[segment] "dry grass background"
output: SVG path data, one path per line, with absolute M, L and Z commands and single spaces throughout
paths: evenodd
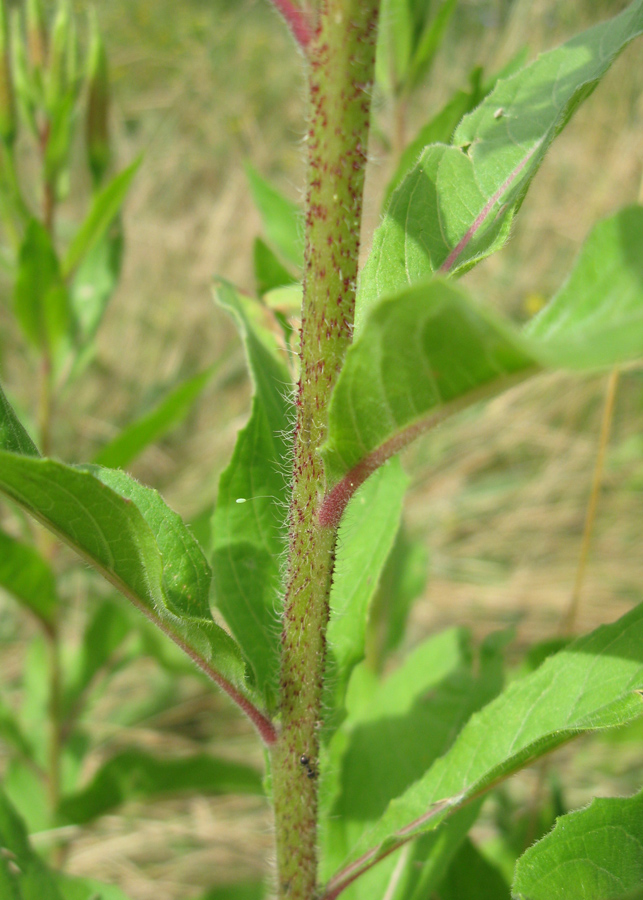
M 143 149 L 146 157 L 126 208 L 127 255 L 124 278 L 100 332 L 98 356 L 86 379 L 61 401 L 56 421 L 56 446 L 63 459 L 86 459 L 152 398 L 160 385 L 197 370 L 226 354 L 228 361 L 187 422 L 141 457 L 132 470 L 138 478 L 161 489 L 168 502 L 188 518 L 215 499 L 217 479 L 248 410 L 249 391 L 242 356 L 232 325 L 211 303 L 210 278 L 216 272 L 251 290 L 251 245 L 260 228 L 240 164 L 245 157 L 297 198 L 302 184 L 303 83 L 296 50 L 265 0 L 185 0 L 178 6 L 163 0 L 106 0 L 97 6 L 112 61 L 114 138 L 122 165 Z M 595 454 L 606 378 L 580 380 L 546 375 L 458 418 L 424 440 L 406 455 L 413 480 L 406 513 L 409 530 L 430 548 L 430 573 L 426 590 L 412 613 L 407 643 L 412 645 L 437 628 L 463 622 L 479 637 L 499 627 L 515 625 L 514 661 L 529 643 L 556 634 L 573 585 Z M 592 222 L 638 197 L 643 156 L 643 46 L 631 46 L 554 146 L 525 203 L 508 247 L 464 278 L 479 298 L 522 320 L 536 298 L 548 297 L 560 284 Z M 271 848 L 267 807 L 258 799 L 233 797 L 134 804 L 103 820 L 75 840 L 68 861 L 69 871 L 119 883 L 133 900 L 186 900 L 208 884 L 245 880 L 265 871 Z M 642 598 L 643 373 L 632 371 L 622 377 L 587 580 L 578 621 L 579 631 L 613 619 Z M 626 4 L 580 0 L 463 0 L 430 82 L 415 98 L 410 111 L 410 133 L 459 86 L 476 63 L 492 72 L 526 44 L 531 57 Z M 197 684 L 178 684 L 171 708 L 115 735 L 100 732 L 114 705 L 158 678 L 155 666 L 143 659 L 119 676 L 94 712 L 93 725 L 99 739 L 183 751 L 207 743 L 215 752 L 262 763 L 252 735 L 220 697 L 205 696 Z M 572 802 L 638 785 L 639 755 L 594 741 L 560 757 Z M 5 678 L 17 677 L 30 632 L 27 624 L 13 620 L 7 606 L 0 607 Z M 382 140 L 373 140 L 365 241 L 378 217 L 380 192 L 391 166 Z M 5 340 L 4 378 L 28 403 L 29 361 Z M 517 794 L 530 795 L 535 776 L 528 772 L 515 782 Z M 390 127 L 390 112 L 380 105 L 377 122 L 384 135 Z M 72 199 L 66 214 L 70 223 L 77 211 Z

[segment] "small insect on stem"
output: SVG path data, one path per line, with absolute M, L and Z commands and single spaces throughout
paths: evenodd
M 300 763 L 305 770 L 308 778 L 310 779 L 314 779 L 317 777 L 318 773 L 311 764 L 308 756 L 302 755 L 300 758 Z

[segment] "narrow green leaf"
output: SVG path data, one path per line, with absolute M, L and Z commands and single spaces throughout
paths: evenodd
M 399 93 L 404 83 L 413 49 L 414 28 L 413 17 L 408 0 L 382 0 L 379 22 L 375 69 L 376 82 L 388 95 L 395 95 Z
M 246 162 L 245 169 L 253 199 L 261 217 L 264 230 L 269 242 L 287 262 L 300 268 L 303 264 L 303 217 L 300 207 L 285 197 L 269 182 L 260 175 L 253 166 Z
M 39 451 L 24 427 L 19 420 L 0 386 L 0 449 L 6 450 L 28 456 L 39 457 Z
M 157 493 L 139 485 L 123 473 L 97 469 L 86 471 L 46 459 L 34 459 L 0 450 L 0 491 L 20 505 L 84 558 L 147 615 L 183 646 L 214 666 L 218 672 L 234 684 L 243 685 L 245 667 L 236 644 L 210 617 L 208 602 L 210 572 L 200 549 L 177 515 L 167 508 Z
M 263 900 L 267 893 L 265 886 L 260 882 L 253 882 L 241 881 L 241 882 L 225 885 L 221 885 L 210 889 L 198 899 L 200 900 Z
M 439 890 L 441 900 L 462 900 L 467 897 L 474 897 L 478 900 L 510 900 L 509 886 L 496 868 L 487 861 L 468 837 L 463 843 L 450 868 L 448 873 Z M 597 899 L 599 895 L 591 895 Z
M 68 296 L 63 281 L 58 259 L 49 233 L 37 220 L 31 219 L 28 223 L 19 255 L 18 270 L 14 291 L 14 308 L 16 316 L 26 337 L 40 351 L 56 352 L 64 339 L 70 336 L 72 328 L 72 319 Z
M 578 106 L 588 97 L 620 52 L 643 30 L 643 1 L 637 0 L 619 15 L 577 36 L 560 47 L 544 54 L 512 78 L 499 81 L 494 90 L 475 111 L 465 117 L 454 136 L 452 146 L 434 145 L 425 148 L 416 165 L 393 195 L 384 220 L 376 232 L 371 253 L 360 280 L 356 317 L 358 331 L 368 308 L 379 297 L 438 272 L 462 272 L 500 247 L 507 239 L 512 219 L 554 138 L 565 126 Z
M 89 342 L 96 333 L 119 279 L 122 265 L 124 240 L 121 221 L 117 215 L 103 235 L 84 256 L 77 268 L 70 286 L 70 300 L 83 342 Z
M 394 297 L 380 300 L 371 311 L 349 351 L 331 401 L 329 416 L 329 436 L 323 452 L 331 484 L 361 463 L 368 469 L 407 444 L 414 436 L 465 405 L 494 394 L 543 367 L 592 370 L 626 363 L 643 358 L 643 207 L 629 207 L 595 226 L 583 247 L 567 282 L 538 317 L 521 334 L 514 327 L 471 303 L 456 287 L 435 280 L 409 288 Z
M 457 5 L 457 0 L 443 0 L 442 4 L 434 17 L 427 22 L 413 53 L 405 83 L 405 88 L 409 92 L 416 88 L 427 75 L 430 69 L 435 56 L 443 41 L 445 33 Z
M 53 623 L 58 605 L 58 600 L 54 573 L 49 565 L 34 548 L 12 537 L 0 530 L 0 585 L 44 623 L 49 626 Z
M 74 877 L 61 872 L 54 872 L 53 876 L 57 886 L 64 900 L 129 900 L 120 888 L 102 883 L 93 879 Z
M 12 748 L 24 759 L 32 759 L 33 755 L 33 750 L 14 712 L 0 699 L 0 739 L 8 746 Z
M 425 775 L 391 803 L 380 820 L 353 849 L 344 868 L 330 883 L 333 888 L 340 887 L 344 879 L 370 867 L 386 852 L 409 839 L 437 828 L 448 815 L 522 767 L 581 733 L 615 727 L 631 721 L 643 711 L 643 606 L 639 606 L 615 623 L 598 629 L 549 659 L 534 673 L 516 681 L 479 713 L 475 714 L 460 733 L 453 747 L 431 767 Z
M 388 657 L 400 644 L 404 636 L 408 615 L 414 600 L 421 595 L 426 583 L 428 559 L 427 551 L 423 542 L 412 540 L 402 524 L 386 563 L 370 612 L 367 628 L 367 658 L 371 667 L 381 672 Z
M 216 364 L 180 383 L 168 392 L 154 408 L 127 426 L 111 441 L 99 451 L 94 460 L 96 464 L 111 468 L 124 468 L 146 448 L 180 423 L 187 415 L 193 405 L 218 368 Z
M 62 818 L 69 823 L 85 824 L 128 801 L 139 799 L 149 799 L 188 791 L 214 795 L 231 793 L 262 794 L 262 774 L 251 767 L 204 755 L 199 755 L 178 759 L 160 759 L 137 749 L 131 749 L 122 752 L 108 760 L 96 773 L 88 785 L 76 793 L 63 798 L 58 811 Z
M 631 798 L 594 799 L 590 806 L 559 818 L 553 831 L 527 850 L 517 862 L 512 894 L 518 900 L 564 900 L 620 900 L 643 884 L 643 792 Z
M 358 492 L 349 506 L 339 531 L 337 559 L 330 599 L 331 614 L 327 635 L 329 681 L 332 689 L 332 703 L 336 708 L 341 709 L 347 683 L 354 666 L 364 657 L 367 619 L 371 602 L 378 588 L 379 580 L 399 528 L 403 499 L 409 480 L 397 460 L 391 465 L 384 467 Z M 328 708 L 331 700 L 329 695 L 326 702 Z
M 48 871 L 44 863 L 33 851 L 29 843 L 25 826 L 0 788 L 0 846 L 3 850 L 0 854 L 0 896 L 5 900 L 64 900 L 63 896 L 58 890 L 52 876 Z
M 217 287 L 217 301 L 233 315 L 244 341 L 254 388 L 250 419 L 238 435 L 232 459 L 220 478 L 218 498 L 213 518 L 213 565 L 217 604 L 254 670 L 259 688 L 271 703 L 271 693 L 277 684 L 280 646 L 276 610 L 281 582 L 279 563 L 284 547 L 287 497 L 287 479 L 284 468 L 290 452 L 288 434 L 291 410 L 289 401 L 290 377 L 287 368 L 278 356 L 274 336 L 263 329 L 253 315 L 257 304 L 239 295 L 229 284 L 221 283 Z
M 118 174 L 103 188 L 94 196 L 89 213 L 69 246 L 62 266 L 62 270 L 65 278 L 69 277 L 86 256 L 101 239 L 121 209 L 134 176 L 141 162 L 140 156 L 128 167 Z
M 254 271 L 257 292 L 260 297 L 277 288 L 296 283 L 298 281 L 279 260 L 270 248 L 260 238 L 256 238 L 253 245 Z
M 89 687 L 98 673 L 106 666 L 116 651 L 132 631 L 130 620 L 125 610 L 116 604 L 112 599 L 102 601 L 93 612 L 84 631 L 79 652 L 75 655 L 73 670 L 70 674 L 64 698 L 64 705 L 67 712 L 72 710 Z

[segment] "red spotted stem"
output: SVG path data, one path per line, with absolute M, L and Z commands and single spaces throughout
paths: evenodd
M 302 49 L 306 50 L 311 40 L 313 33 L 313 27 L 306 12 L 302 9 L 292 0 L 272 0 L 273 5 L 282 15 L 289 27 L 295 39 Z
M 320 0 L 316 31 L 307 45 L 309 83 L 308 178 L 306 197 L 306 233 L 299 383 L 297 391 L 292 492 L 289 515 L 289 547 L 283 615 L 280 690 L 281 733 L 271 755 L 278 870 L 278 895 L 281 900 L 313 900 L 317 893 L 318 764 L 326 633 L 337 529 L 321 527 L 317 516 L 326 488 L 324 470 L 318 451 L 326 439 L 329 399 L 352 337 L 364 182 L 379 0 Z

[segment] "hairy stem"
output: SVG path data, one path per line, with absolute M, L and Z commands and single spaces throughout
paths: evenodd
M 337 528 L 320 525 L 317 514 L 325 492 L 324 472 L 318 450 L 326 435 L 328 401 L 350 342 L 353 324 L 364 179 L 379 0 L 325 0 L 321 3 L 317 30 L 308 46 L 310 114 L 306 211 L 306 252 L 301 334 L 301 370 L 296 402 L 297 408 L 289 540 L 289 558 L 283 617 L 281 691 L 281 734 L 272 754 L 279 890 L 279 896 L 291 900 L 311 900 L 317 890 L 317 777 L 326 632 Z

